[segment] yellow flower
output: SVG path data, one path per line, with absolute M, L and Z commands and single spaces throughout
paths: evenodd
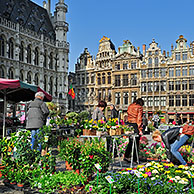
M 148 174 L 142 174 L 143 177 L 146 178 L 148 177 Z
M 164 171 L 164 168 L 159 168 L 159 171 Z
M 183 171 L 179 170 L 176 170 L 175 173 L 181 173 Z
M 167 171 L 163 174 L 167 174 L 171 172 L 170 171 Z

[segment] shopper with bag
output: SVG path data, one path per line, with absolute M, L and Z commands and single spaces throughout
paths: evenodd
M 185 160 L 183 158 L 179 151 L 178 151 L 181 146 L 185 144 L 190 137 L 194 134 L 194 126 L 186 125 L 184 125 L 183 128 L 177 127 L 176 127 L 169 129 L 161 134 L 159 130 L 154 131 L 152 136 L 153 140 L 158 142 L 162 142 L 165 144 L 167 157 L 172 163 L 173 161 L 173 155 L 181 164 L 185 165 L 187 164 Z

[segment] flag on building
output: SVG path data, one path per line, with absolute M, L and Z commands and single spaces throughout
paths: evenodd
M 70 84 L 70 88 L 68 93 L 72 98 L 73 100 L 75 98 L 75 94 L 74 90 L 72 86 L 72 84 Z

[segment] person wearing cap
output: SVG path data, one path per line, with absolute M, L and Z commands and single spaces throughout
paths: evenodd
M 26 129 L 27 129 L 31 131 L 31 149 L 35 149 L 35 142 L 37 138 L 39 131 L 39 129 L 43 127 L 46 123 L 47 116 L 49 115 L 49 110 L 45 102 L 43 102 L 44 97 L 44 93 L 42 92 L 37 92 L 35 95 L 35 99 L 29 105 L 27 114 L 27 118 Z M 41 144 L 38 144 L 38 149 L 41 153 Z

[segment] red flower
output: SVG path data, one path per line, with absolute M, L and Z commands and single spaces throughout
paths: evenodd
M 90 159 L 93 159 L 94 155 L 89 155 Z
M 173 183 L 173 180 L 170 180 L 167 182 L 172 183 Z

